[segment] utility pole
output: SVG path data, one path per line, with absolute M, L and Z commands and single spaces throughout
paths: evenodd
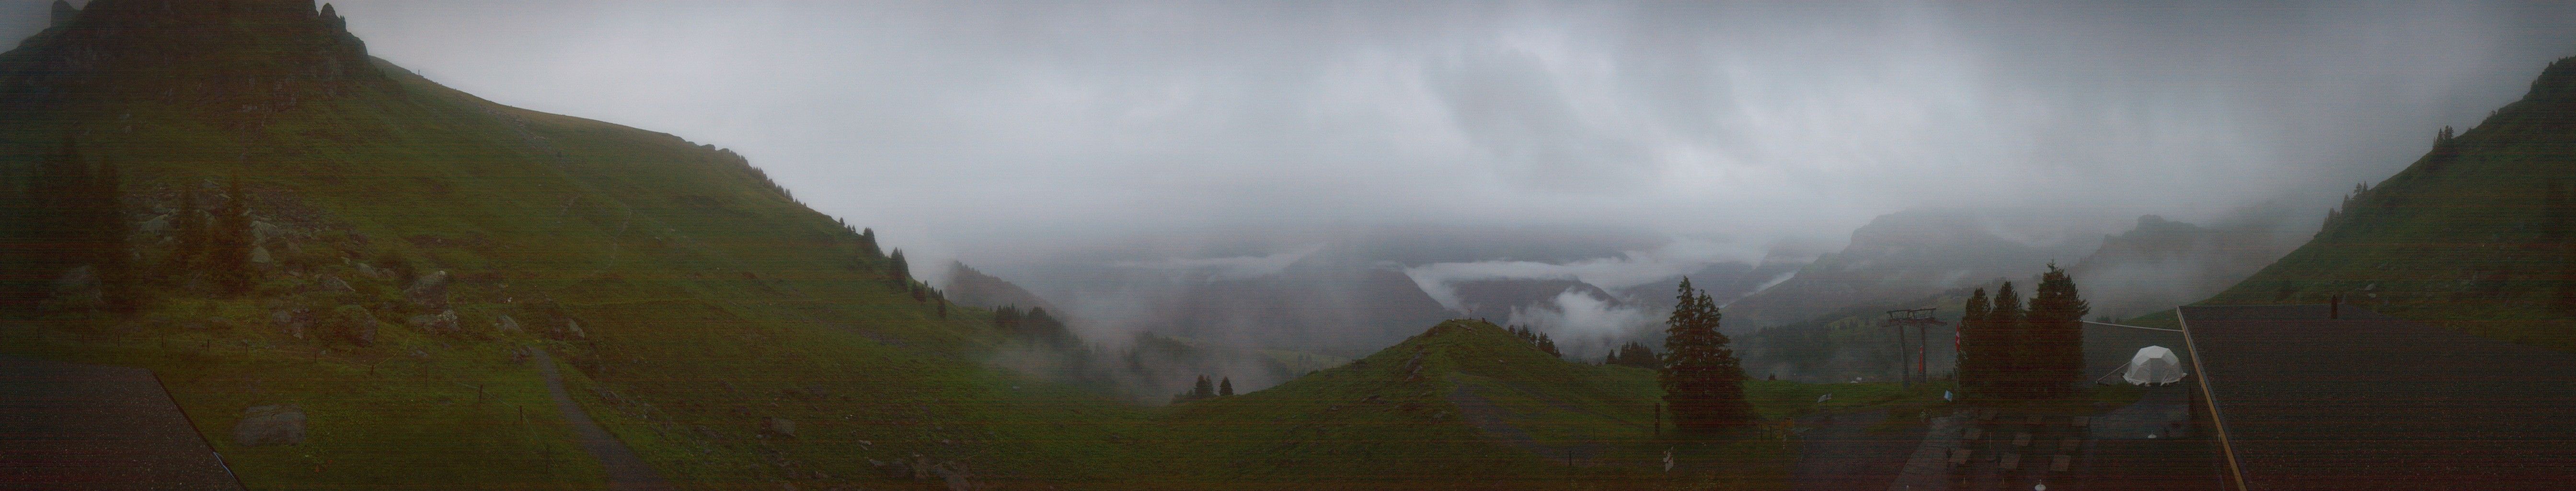
M 1928 371 L 1928 327 L 1947 325 L 1934 317 L 1935 308 L 1888 310 L 1881 326 L 1894 329 L 1898 337 L 1900 358 L 1911 357 L 1913 367 L 1906 367 L 1905 360 L 1900 360 L 1899 369 L 1905 374 L 1900 377 L 1904 385 L 1910 387 L 1910 383 L 1917 374 L 1921 375 L 1928 384 L 1930 378 Z M 1906 327 L 1913 327 L 1916 331 L 1915 339 L 1920 342 L 1913 344 L 1914 353 L 1906 353 L 1905 331 Z

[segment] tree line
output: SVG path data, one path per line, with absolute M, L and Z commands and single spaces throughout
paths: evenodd
M 2035 401 L 2063 399 L 2072 396 L 2075 385 L 2082 380 L 2082 317 L 2089 312 L 2089 305 L 2082 299 L 2069 275 L 2052 262 L 2040 279 L 2038 289 L 2025 306 L 2011 282 L 2004 282 L 1991 297 L 1982 287 L 1971 292 L 1958 331 L 1957 379 L 1960 391 L 1972 398 L 1993 401 Z

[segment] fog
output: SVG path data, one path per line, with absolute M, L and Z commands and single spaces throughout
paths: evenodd
M 1425 224 L 1545 234 L 1588 227 L 1621 230 L 1586 253 L 1343 257 L 1340 263 L 1405 271 L 1446 306 L 1444 283 L 1464 277 L 1575 278 L 1607 288 L 1658 282 L 1722 263 L 1829 252 L 1875 216 L 1924 207 L 2059 209 L 2107 217 L 2152 214 L 2198 223 L 2268 199 L 2322 211 L 2340 191 L 2402 169 L 2444 125 L 2465 127 L 2519 95 L 2547 61 L 2576 53 L 2576 7 L 2543 4 L 2290 2 L 1952 3 L 1156 2 L 355 0 L 334 2 L 374 54 L 491 101 L 671 133 L 738 151 L 818 210 L 870 227 L 921 265 L 957 259 L 1032 288 L 1095 318 L 1130 315 L 1099 307 L 1134 289 L 1101 283 L 1101 270 L 1209 271 L 1221 281 L 1278 274 L 1352 232 Z M 42 27 L 46 1 L 0 1 L 0 34 L 15 39 Z M 1617 320 L 1631 314 L 1560 302 L 1527 315 Z

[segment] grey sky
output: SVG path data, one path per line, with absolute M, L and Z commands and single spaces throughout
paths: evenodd
M 2191 220 L 2278 196 L 2314 199 L 2394 172 L 2423 150 L 2440 125 L 2466 126 L 2519 95 L 2547 61 L 2576 53 L 2576 12 L 2567 7 L 2472 3 L 1928 3 L 1120 2 L 1006 2 L 357 0 L 335 2 L 376 55 L 497 102 L 668 132 L 741 152 L 814 207 L 871 227 L 918 257 L 958 256 L 983 266 L 1039 262 L 1068 250 L 1169 233 L 1416 222 L 1506 226 L 1580 223 L 1635 227 L 1750 253 L 1783 239 L 1835 242 L 1874 216 L 1916 206 L 2063 206 Z M 13 40 L 41 25 L 45 1 L 7 0 L 0 25 Z

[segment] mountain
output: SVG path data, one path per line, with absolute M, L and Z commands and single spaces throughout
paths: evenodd
M 2179 306 L 2213 295 L 2249 276 L 2301 244 L 2312 231 L 2303 216 L 2276 204 L 2248 208 L 2207 227 L 2147 215 L 2140 217 L 2134 229 L 2104 238 L 2099 249 L 2066 267 L 2097 316 L 2124 318 Z
M 2429 150 L 2405 169 L 2374 185 L 2363 185 L 2330 215 L 2311 240 L 2243 281 L 2204 301 L 2211 304 L 2325 303 L 2337 298 L 2398 317 L 2501 339 L 2576 350 L 2576 268 L 2570 268 L 2576 245 L 2576 58 L 2558 60 L 2543 70 L 2522 99 L 2507 105 L 2465 132 L 2442 128 Z
M 959 304 L 990 309 L 1015 306 L 1025 309 L 1040 308 L 1060 314 L 1065 311 L 1011 282 L 984 273 L 959 262 L 950 263 L 950 274 L 945 291 L 947 298 Z
M 862 233 L 802 205 L 736 153 L 650 130 L 507 107 L 441 86 L 368 53 L 335 10 L 303 0 L 95 0 L 0 57 L 0 268 L 9 298 L 0 353 L 152 369 L 239 479 L 252 488 L 589 488 L 608 478 L 556 403 L 587 414 L 664 478 L 689 487 L 885 487 L 894 480 L 868 460 L 917 460 L 982 482 L 1024 478 L 1093 483 L 1125 468 L 1107 439 L 1141 414 L 1129 404 L 988 368 L 984 360 L 1008 338 L 986 310 L 946 305 Z M 290 404 L 309 416 L 302 446 L 244 446 L 228 436 L 247 407 Z M 96 215 L 80 207 L 103 199 L 116 205 Z M 90 254 L 122 237 L 123 254 Z M 118 186 L 88 186 L 113 170 Z M 66 234 L 106 226 L 113 235 Z
M 1569 294 L 1584 295 L 1615 305 L 1619 303 L 1619 297 L 1596 286 L 1572 279 L 1488 279 L 1455 282 L 1450 285 L 1459 300 L 1463 317 L 1486 319 L 1511 319 L 1515 310 L 1528 309 L 1533 306 L 1554 304 L 1561 295 Z
M 1850 308 L 1906 308 L 1905 304 L 1955 288 L 1984 283 L 1997 278 L 2024 279 L 2038 274 L 2049 262 L 2077 258 L 2096 247 L 2101 223 L 2092 217 L 2070 216 L 2051 210 L 1916 209 L 1882 216 L 1854 231 L 1848 246 L 1800 267 L 1791 278 L 1726 305 L 1726 326 L 1732 331 L 1807 321 Z

